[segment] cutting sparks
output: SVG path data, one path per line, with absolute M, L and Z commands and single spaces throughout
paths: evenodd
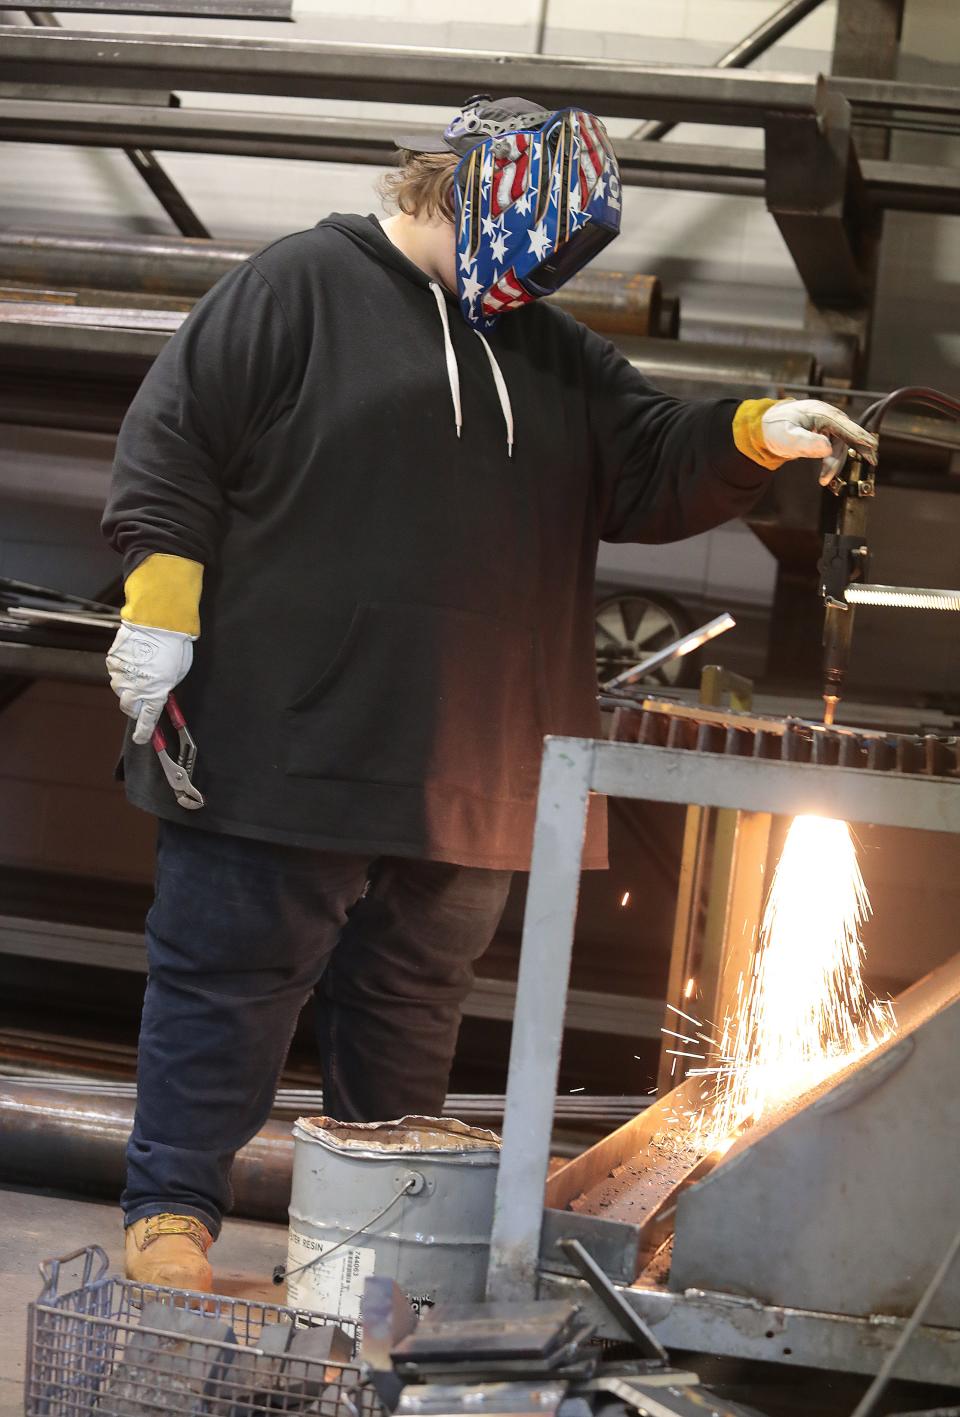
M 841 1067 L 873 1049 L 895 1030 L 892 1006 L 870 997 L 862 981 L 862 930 L 871 910 L 850 830 L 845 822 L 806 815 L 793 821 L 769 891 L 753 962 L 738 991 L 737 1012 L 725 1022 L 714 1052 L 694 1072 L 716 1075 L 716 1090 L 708 1106 L 691 1121 L 704 1148 L 713 1150 L 743 1127 L 827 1078 Z M 675 1013 L 694 1025 L 697 1021 L 675 1009 Z
M 625 907 L 629 904 L 630 898 L 630 892 L 626 891 L 623 895 L 620 902 L 621 908 Z

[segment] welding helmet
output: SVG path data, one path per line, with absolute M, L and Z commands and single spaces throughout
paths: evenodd
M 550 111 L 520 97 L 497 100 L 482 95 L 470 99 L 443 132 L 441 145 L 416 143 L 416 151 L 453 151 L 461 157 L 454 176 L 458 294 L 465 319 L 477 329 L 491 330 L 501 314 L 558 290 L 620 232 L 621 182 L 613 147 L 601 120 L 576 107 Z

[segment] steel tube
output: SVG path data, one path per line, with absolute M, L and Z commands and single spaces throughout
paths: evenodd
M 646 275 L 631 275 L 618 272 L 586 272 L 573 278 L 551 299 L 587 326 L 601 333 L 659 337 L 661 318 L 661 286 L 658 277 Z
M 759 349 L 802 358 L 813 357 L 820 375 L 839 380 L 850 380 L 854 377 L 858 358 L 858 343 L 855 336 L 820 330 L 785 329 L 779 326 L 743 324 L 733 320 L 714 320 L 691 318 L 684 314 L 681 319 L 680 331 L 683 342 L 702 343 L 747 353 Z
M 62 289 L 73 286 L 155 294 L 198 299 L 220 278 L 259 248 L 259 243 L 204 241 L 173 237 L 125 238 L 80 237 L 0 231 L 0 279 Z M 660 322 L 661 288 L 657 277 L 609 272 L 588 272 L 574 277 L 555 299 L 597 329 L 643 335 L 656 332 Z M 21 302 L 27 293 L 17 292 Z
M 199 298 L 222 276 L 257 249 L 257 244 L 174 237 L 121 238 L 80 237 L 0 231 L 0 278 L 44 286 L 75 286 L 168 294 Z
M 618 346 L 634 366 L 655 384 L 661 384 L 674 394 L 698 396 L 706 385 L 715 388 L 771 390 L 774 394 L 786 383 L 812 383 L 815 372 L 813 355 L 807 353 L 760 348 L 742 349 L 676 340 L 638 339 L 620 336 L 617 340 Z
M 124 1184 L 126 1144 L 133 1124 L 134 1099 L 85 1096 L 0 1079 L 0 1128 L 4 1143 L 0 1151 L 0 1180 L 7 1184 L 54 1185 L 118 1200 Z M 293 1158 L 293 1138 L 288 1124 L 271 1122 L 237 1156 L 232 1175 L 235 1215 L 286 1223 Z

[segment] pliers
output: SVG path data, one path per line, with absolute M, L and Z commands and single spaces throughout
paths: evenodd
M 188 729 L 176 698 L 172 693 L 167 696 L 165 710 L 172 726 L 178 735 L 179 747 L 177 762 L 172 759 L 167 750 L 167 742 L 159 722 L 152 733 L 151 741 L 163 772 L 175 795 L 178 804 L 186 810 L 196 810 L 204 806 L 204 797 L 191 781 L 197 754 L 197 746 Z

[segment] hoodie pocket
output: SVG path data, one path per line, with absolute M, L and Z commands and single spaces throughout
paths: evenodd
M 286 769 L 289 775 L 414 786 L 428 781 L 442 782 L 493 800 L 529 799 L 536 790 L 544 729 L 537 644 L 531 629 L 481 614 L 433 606 L 373 603 L 359 606 L 334 657 L 289 706 L 286 715 Z

